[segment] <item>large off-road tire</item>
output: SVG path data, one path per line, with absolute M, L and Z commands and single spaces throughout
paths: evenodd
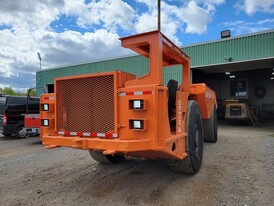
M 121 155 L 105 155 L 101 152 L 103 151 L 97 151 L 89 150 L 89 152 L 91 156 L 95 161 L 106 164 L 117 164 L 122 162 L 123 160 L 124 162 L 125 157 Z
M 23 130 L 23 126 L 19 126 L 16 130 L 14 136 L 18 139 L 22 139 L 26 138 L 26 134 L 27 135 L 25 131 Z
M 175 159 L 171 159 L 168 161 L 170 166 L 173 171 L 180 172 L 188 174 L 196 174 L 200 169 L 202 161 L 203 155 L 203 143 L 204 141 L 203 126 L 201 114 L 199 107 L 196 101 L 190 100 L 188 103 L 186 122 L 187 136 L 187 144 L 186 148 L 188 156 L 182 160 Z
M 216 143 L 217 141 L 218 133 L 217 118 L 216 107 L 214 103 L 212 106 L 212 108 L 211 117 L 209 119 L 203 120 L 204 136 L 204 138 L 205 142 L 209 142 Z

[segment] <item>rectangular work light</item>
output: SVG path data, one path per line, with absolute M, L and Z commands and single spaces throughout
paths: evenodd
M 143 100 L 134 100 L 133 103 L 133 108 L 136 109 L 141 109 L 142 107 L 142 103 L 141 105 L 142 101 Z
M 43 111 L 49 111 L 49 104 L 43 104 Z
M 130 109 L 140 110 L 144 110 L 144 100 L 129 100 L 129 103 Z
M 140 130 L 144 130 L 144 120 L 130 120 L 130 129 Z
M 136 129 L 141 129 L 141 121 L 139 120 L 134 120 L 133 123 L 133 128 Z
M 49 126 L 49 120 L 48 119 L 44 119 L 43 122 L 43 126 Z

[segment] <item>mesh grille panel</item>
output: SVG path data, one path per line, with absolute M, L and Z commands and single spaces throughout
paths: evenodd
M 97 76 L 64 80 L 57 80 L 56 83 L 57 125 L 57 129 L 58 131 L 62 130 L 76 132 L 84 132 L 107 133 L 113 133 L 115 128 L 114 124 L 114 75 L 108 75 L 104 76 Z

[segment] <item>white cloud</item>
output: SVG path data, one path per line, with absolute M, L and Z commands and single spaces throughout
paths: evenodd
M 241 20 L 236 21 L 232 22 L 223 22 L 222 24 L 226 29 L 230 29 L 234 35 L 240 35 L 249 33 L 253 33 L 266 30 L 269 30 L 273 28 L 272 23 L 273 25 L 274 19 L 264 19 L 266 20 L 261 20 L 257 22 L 248 22 Z
M 211 20 L 209 11 L 198 6 L 196 2 L 191 0 L 185 9 L 181 9 L 178 14 L 178 17 L 180 17 L 187 23 L 186 32 L 189 33 L 196 33 L 200 34 L 206 31 L 207 29 L 207 25 Z
M 161 4 L 161 27 L 164 34 L 177 44 L 182 44 L 175 34 L 178 32 L 182 32 L 200 34 L 204 33 L 207 29 L 207 24 L 211 21 L 211 17 L 215 11 L 215 6 L 222 4 L 225 0 L 190 0 L 192 1 L 187 1 L 181 5 L 172 5 L 167 3 L 163 1 Z M 157 28 L 157 1 L 145 0 L 137 0 L 137 2 L 146 4 L 149 7 L 148 11 L 140 15 L 136 22 L 135 27 L 137 33 L 154 30 L 158 29 Z
M 157 4 L 157 0 L 136 0 L 136 2 L 142 3 L 147 5 L 149 8 L 149 9 L 156 8 Z
M 274 0 L 241 0 L 235 4 L 235 8 L 245 11 L 246 14 L 250 16 L 258 12 L 267 13 L 274 13 Z
M 128 53 L 129 51 L 121 48 L 119 40 L 118 30 L 124 34 L 134 34 L 157 29 L 157 1 L 151 0 L 135 0 L 135 3 L 146 5 L 147 9 L 142 14 L 140 10 L 133 8 L 124 0 L 93 0 L 86 4 L 84 0 L 39 0 L 35 1 L 27 0 L 15 1 L 5 0 L 1 0 L 0 5 L 0 36 L 0 43 L 1 47 L 0 54 L 0 75 L 1 85 L 10 85 L 16 88 L 26 88 L 35 85 L 35 73 L 39 68 L 39 61 L 36 52 L 40 52 L 42 59 L 42 68 L 52 67 L 120 56 Z M 182 44 L 177 35 L 178 32 L 194 33 L 200 34 L 206 31 L 207 25 L 215 11 L 215 7 L 223 3 L 225 0 L 190 0 L 182 2 L 177 0 L 175 5 L 173 1 L 162 1 L 162 32 L 178 45 Z M 52 22 L 57 22 L 61 17 L 70 19 L 75 29 L 71 30 L 72 26 L 60 21 L 55 28 L 64 28 L 57 32 L 51 26 Z M 78 27 L 86 30 L 80 32 Z
M 259 21 L 258 20 L 258 24 L 263 24 L 270 23 L 274 23 L 274 18 L 272 19 L 267 19 Z
M 62 8 L 64 4 L 63 0 L 40 0 L 36 1 L 26 0 L 15 1 L 5 0 L 1 0 L 0 7 L 0 24 L 11 25 L 19 25 L 22 27 L 32 28 L 41 27 L 43 28 L 48 26 L 51 22 L 55 20 L 59 14 L 60 9 Z
M 10 85 L 6 84 L 1 84 L 0 82 L 0 88 L 10 87 Z
M 107 57 L 124 55 L 126 51 L 121 48 L 118 34 L 101 29 L 94 32 L 93 33 L 89 32 L 82 34 L 76 31 L 66 31 L 62 33 L 56 33 L 56 32 L 43 29 L 38 29 L 34 31 L 30 31 L 24 28 L 20 28 L 14 27 L 12 32 L 8 30 L 0 30 L 0 43 L 3 49 L 0 50 L 0 76 L 2 83 L 4 80 L 6 84 L 12 85 L 17 82 L 18 88 L 23 86 L 26 84 L 33 87 L 35 83 L 34 79 L 35 71 L 39 70 L 39 61 L 37 56 L 37 52 L 40 52 L 42 57 L 42 68 L 53 67 L 59 65 L 65 65 L 73 63 L 78 63 L 86 61 L 90 61 L 96 59 L 102 59 Z M 24 78 L 28 76 L 31 78 Z
M 134 17 L 134 12 L 133 8 L 126 3 L 121 0 L 110 0 L 92 1 L 86 5 L 83 0 L 67 0 L 63 10 L 65 14 L 77 16 L 78 20 L 77 21 L 78 25 L 82 27 L 88 27 L 94 25 L 98 25 L 103 24 L 104 27 L 110 29 L 115 29 L 115 27 L 119 26 L 124 29 L 129 30 L 132 25 L 132 21 Z

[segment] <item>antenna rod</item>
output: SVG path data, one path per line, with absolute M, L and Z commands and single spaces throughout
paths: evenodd
M 161 0 L 158 0 L 158 31 L 161 31 Z

